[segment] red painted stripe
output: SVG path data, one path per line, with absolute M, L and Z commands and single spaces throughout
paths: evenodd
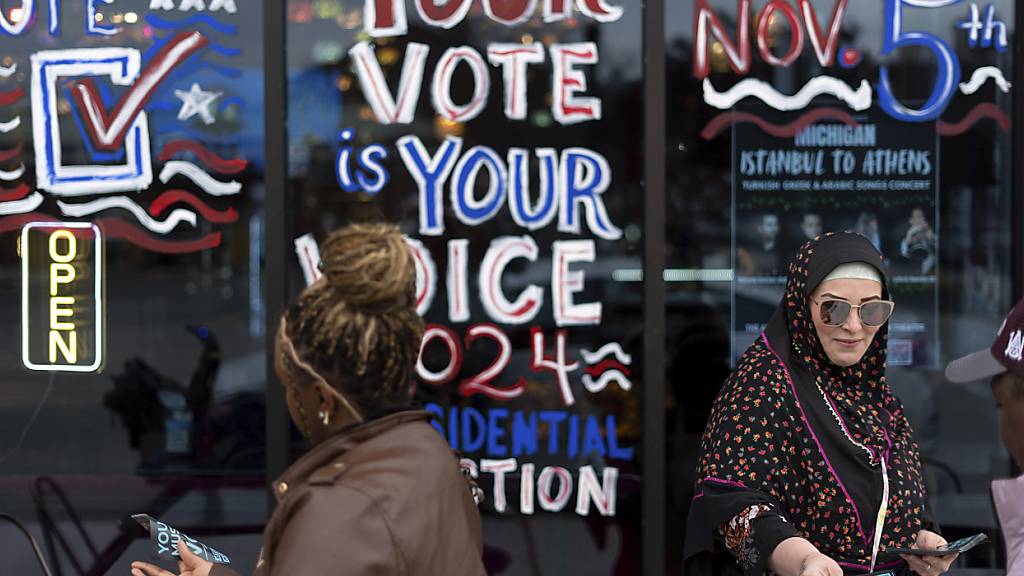
M 169 241 L 150 236 L 140 228 L 123 220 L 111 219 L 102 219 L 95 222 L 101 229 L 105 237 L 111 239 L 123 239 L 135 245 L 153 252 L 168 254 L 180 254 L 196 252 L 217 247 L 221 244 L 222 235 L 219 231 L 194 240 L 180 241 Z M 25 224 L 32 222 L 55 222 L 59 220 L 50 215 L 38 212 L 0 217 L 0 233 L 8 232 L 21 229 Z
M 51 216 L 40 212 L 32 212 L 34 213 L 19 214 L 0 219 L 0 233 L 21 230 L 26 224 L 33 223 L 43 223 L 60 222 L 57 218 Z M 92 229 L 84 228 L 73 228 L 68 231 L 77 238 L 94 239 Z
M 23 150 L 23 144 L 19 143 L 16 147 L 9 150 L 4 150 L 0 151 L 0 162 L 5 162 L 20 156 Z
M 142 248 L 155 252 L 167 254 L 180 254 L 196 252 L 220 246 L 222 239 L 222 235 L 219 231 L 194 240 L 180 241 L 171 241 L 153 237 L 149 235 L 140 228 L 123 220 L 113 219 L 101 219 L 96 222 L 107 237 L 113 239 L 124 239 Z
M 20 200 L 28 196 L 31 190 L 32 189 L 23 183 L 12 189 L 0 188 L 0 202 L 4 202 Z
M 585 370 L 585 372 L 593 377 L 596 377 L 605 372 L 613 369 L 618 370 L 628 377 L 631 375 L 629 369 L 615 359 L 606 359 L 598 364 L 590 367 Z
M 531 54 L 535 53 L 534 51 L 526 48 L 515 48 L 517 49 L 489 51 L 489 54 L 504 56 L 518 54 Z
M 819 108 L 806 113 L 791 123 L 782 125 L 774 124 L 752 114 L 743 112 L 727 112 L 718 115 L 711 120 L 701 132 L 701 137 L 707 140 L 711 140 L 718 136 L 722 131 L 736 124 L 747 123 L 754 123 L 767 133 L 778 138 L 788 138 L 793 137 L 808 126 L 823 119 L 830 119 L 837 120 L 851 127 L 855 127 L 859 125 L 849 113 L 836 108 Z
M 168 161 L 176 154 L 183 151 L 191 152 L 201 161 L 216 172 L 226 174 L 233 174 L 238 173 L 245 169 L 248 162 L 242 159 L 223 159 L 196 141 L 190 140 L 175 140 L 165 145 L 158 157 L 160 161 Z
M 54 222 L 59 221 L 55 218 L 46 214 L 38 212 L 13 215 L 0 218 L 0 233 L 19 230 L 26 224 L 32 222 Z
M 0 92 L 0 106 L 9 106 L 21 100 L 25 95 L 24 88 L 18 87 L 17 89 L 6 92 Z
M 948 123 L 939 119 L 937 126 L 937 132 L 943 136 L 956 136 L 965 133 L 982 120 L 988 118 L 995 120 L 1003 131 L 1008 133 L 1010 130 L 1010 118 L 992 102 L 980 104 L 972 109 L 961 121 L 954 123 Z
M 148 210 L 151 216 L 157 217 L 169 206 L 178 202 L 184 202 L 199 211 L 204 218 L 213 223 L 228 223 L 237 221 L 239 216 L 235 208 L 230 208 L 224 211 L 219 211 L 212 208 L 197 197 L 187 191 L 179 189 L 172 189 L 163 193 L 152 202 Z

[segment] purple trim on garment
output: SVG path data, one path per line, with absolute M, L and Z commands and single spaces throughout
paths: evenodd
M 742 482 L 732 481 L 717 478 L 708 476 L 701 481 L 702 485 L 704 483 L 711 482 L 729 486 L 747 489 L 747 487 Z M 700 498 L 704 496 L 704 492 L 700 492 L 693 497 L 691 501 L 695 501 Z
M 708 476 L 710 477 L 703 478 L 702 483 L 712 482 L 729 486 L 741 488 L 746 489 L 747 487 L 742 482 L 726 480 Z
M 865 565 L 861 565 L 853 563 L 843 562 L 837 562 L 840 566 L 848 568 L 864 570 L 866 572 L 870 571 L 870 567 Z M 880 564 L 875 567 L 876 570 L 882 569 L 891 568 L 901 565 L 904 561 L 900 560 L 884 564 Z
M 774 355 L 781 365 L 787 381 L 792 391 L 795 401 L 808 430 L 817 446 L 819 451 L 832 475 L 837 482 L 846 499 L 853 509 L 859 533 L 864 541 L 865 545 L 870 542 L 864 531 L 860 517 L 860 513 L 842 481 L 832 465 L 809 421 L 806 414 L 803 409 L 798 397 L 796 389 L 788 368 L 774 349 L 770 343 L 766 335 L 762 332 L 760 336 L 770 353 Z
M 833 412 L 837 417 L 842 428 L 847 437 L 852 438 L 852 435 L 849 430 L 842 415 L 836 406 L 831 396 L 827 391 L 823 391 L 823 395 L 831 407 Z M 887 466 L 890 464 L 890 457 L 892 445 L 887 428 L 883 423 L 882 430 L 886 440 L 887 447 L 882 456 Z M 867 535 L 867 542 L 871 542 L 874 539 L 876 527 L 872 526 L 871 530 Z M 865 444 L 865 447 L 871 452 L 872 458 L 878 458 L 878 454 L 874 448 Z M 892 413 L 886 410 L 889 416 L 890 422 L 892 419 Z

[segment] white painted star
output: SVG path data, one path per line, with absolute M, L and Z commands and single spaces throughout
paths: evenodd
M 211 104 L 223 94 L 222 92 L 211 92 L 202 90 L 198 83 L 193 83 L 189 91 L 175 89 L 175 95 L 178 99 L 182 100 L 183 104 L 177 116 L 177 120 L 186 120 L 198 114 L 206 125 L 211 125 L 216 121 L 210 109 Z

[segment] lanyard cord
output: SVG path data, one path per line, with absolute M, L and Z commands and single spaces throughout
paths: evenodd
M 887 466 L 884 454 L 879 453 L 877 458 L 881 466 L 883 485 L 883 494 L 876 518 L 869 573 L 874 571 L 880 546 L 887 511 L 890 489 Z M 850 443 L 868 453 L 869 461 L 874 466 L 876 456 L 874 451 L 851 437 L 830 400 L 818 381 L 816 379 L 815 384 L 828 409 L 832 414 L 843 433 Z
M 876 520 L 872 553 L 869 571 L 874 571 L 876 566 L 877 558 L 880 547 L 881 541 L 887 509 L 890 489 L 886 463 L 884 457 L 880 459 L 882 472 L 883 484 L 883 494 L 881 503 Z

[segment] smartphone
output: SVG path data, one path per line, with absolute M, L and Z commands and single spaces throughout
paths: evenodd
M 911 555 L 924 556 L 943 556 L 955 553 L 962 553 L 970 550 L 979 545 L 988 541 L 988 537 L 983 533 L 979 533 L 972 536 L 960 539 L 935 549 L 929 550 L 909 548 L 887 548 L 886 552 Z

